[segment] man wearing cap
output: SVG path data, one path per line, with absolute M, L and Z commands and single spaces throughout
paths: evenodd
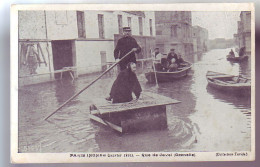
M 175 49 L 171 49 L 170 52 L 167 57 L 167 61 L 168 61 L 170 65 L 171 63 L 171 59 L 173 58 L 177 59 L 177 54 L 175 53 Z
M 155 60 L 161 61 L 161 58 L 164 56 L 160 53 L 159 48 L 155 48 L 154 51 L 153 56 Z
M 120 69 L 121 71 L 125 69 L 126 69 L 126 67 L 129 62 L 133 62 L 136 63 L 136 60 L 135 53 L 139 53 L 141 50 L 140 46 L 138 45 L 136 41 L 131 35 L 131 31 L 130 27 L 124 27 L 123 30 L 123 34 L 124 36 L 118 40 L 116 47 L 114 51 L 114 56 L 117 62 L 118 61 L 123 57 L 129 52 L 132 50 L 133 52 L 130 54 L 119 63 Z

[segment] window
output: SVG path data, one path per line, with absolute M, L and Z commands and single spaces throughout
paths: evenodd
M 150 36 L 153 36 L 152 21 L 152 19 L 149 19 L 150 31 Z
M 184 20 L 185 18 L 185 12 L 183 11 L 181 11 L 181 20 Z
M 139 23 L 139 35 L 143 35 L 143 24 L 142 17 L 138 17 Z
M 177 21 L 179 18 L 177 17 L 179 17 L 177 12 L 174 17 L 175 17 Z
M 102 14 L 98 14 L 98 20 L 99 34 L 99 38 L 105 38 L 104 29 L 104 16 Z
M 85 23 L 84 12 L 82 11 L 77 11 L 77 19 L 78 33 L 78 37 L 81 38 L 86 38 L 85 29 Z
M 127 17 L 128 25 L 128 27 L 132 28 L 131 27 L 131 17 Z
M 119 34 L 123 34 L 122 26 L 123 24 L 122 19 L 122 15 L 118 15 L 118 22 Z
M 177 37 L 177 25 L 173 25 L 172 27 L 171 25 L 171 37 Z

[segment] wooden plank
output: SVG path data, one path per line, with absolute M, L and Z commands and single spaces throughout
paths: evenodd
M 91 109 L 90 114 L 100 114 L 98 110 L 92 110 Z
M 150 107 L 157 106 L 167 105 L 180 103 L 180 101 L 167 97 L 161 95 L 148 92 L 144 92 L 143 94 L 142 92 L 142 97 L 136 102 L 119 103 L 113 104 L 110 102 L 106 101 L 105 98 L 101 98 L 93 99 L 95 105 L 101 114 L 116 112 L 120 112 L 124 111 L 133 110 L 137 109 Z
M 118 126 L 114 124 L 107 121 L 105 121 L 102 119 L 94 115 L 90 114 L 90 119 L 94 120 L 105 125 L 110 127 L 115 130 L 121 133 L 123 132 L 121 127 Z

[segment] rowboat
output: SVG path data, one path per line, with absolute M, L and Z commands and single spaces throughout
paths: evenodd
M 250 94 L 251 92 L 251 79 L 246 78 L 242 76 L 237 76 L 226 74 L 210 71 L 208 71 L 206 75 L 207 81 L 208 81 L 208 85 L 216 89 L 229 92 L 233 92 L 246 94 Z
M 248 60 L 248 56 L 234 57 L 228 57 L 227 55 L 227 60 L 233 62 L 240 62 Z
M 184 77 L 188 75 L 188 73 L 190 70 L 192 66 L 192 64 L 188 62 L 185 62 L 186 65 L 177 69 L 177 71 L 172 72 L 168 72 L 158 71 L 154 72 L 154 70 L 149 72 L 145 73 L 145 76 L 149 83 L 155 83 L 156 81 L 156 77 L 158 82 L 167 82 L 176 80 Z M 156 76 L 155 78 L 155 74 L 156 72 Z
M 93 103 L 90 107 L 90 119 L 94 121 L 107 126 L 118 132 L 123 133 L 127 133 L 143 131 L 154 130 L 159 130 L 167 128 L 167 123 L 166 106 L 175 104 L 180 103 L 180 101 L 167 97 L 149 92 L 144 92 L 138 101 L 132 102 L 122 103 L 118 103 L 114 104 L 102 98 L 93 99 Z

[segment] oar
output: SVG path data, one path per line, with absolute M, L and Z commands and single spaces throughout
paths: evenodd
M 158 84 L 157 76 L 154 62 L 155 58 L 155 56 L 153 60 L 152 58 L 154 72 L 155 76 L 156 85 L 157 89 L 159 87 Z M 152 55 L 152 50 L 151 53 Z
M 154 59 L 153 61 L 153 65 L 155 77 L 156 85 L 157 89 L 159 87 L 158 84 L 157 76 L 154 63 Z
M 117 62 L 113 64 L 113 65 L 100 75 L 88 85 L 81 90 L 70 98 L 65 102 L 58 108 L 52 113 L 43 120 L 46 120 L 54 114 L 63 107 L 77 96 L 80 94 L 92 85 L 104 75 L 108 72 L 114 67 L 118 64 L 126 57 L 133 52 L 132 50 L 129 52 L 124 56 Z

